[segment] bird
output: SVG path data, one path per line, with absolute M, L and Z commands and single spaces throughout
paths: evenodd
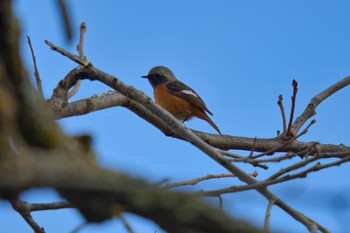
M 154 90 L 154 97 L 156 101 L 161 107 L 165 109 L 169 112 L 176 118 L 184 123 L 194 117 L 199 118 L 207 122 L 222 136 L 222 133 L 213 121 L 209 117 L 207 114 L 213 115 L 197 92 L 182 82 L 177 79 L 172 71 L 168 67 L 164 66 L 155 66 L 150 70 L 146 76 L 140 76 L 143 78 L 147 78 Z

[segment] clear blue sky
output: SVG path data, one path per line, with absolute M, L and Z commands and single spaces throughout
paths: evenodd
M 291 79 L 299 81 L 296 114 L 300 114 L 314 95 L 350 74 L 350 32 L 350 1 L 328 1 L 320 0 L 300 1 L 234 1 L 230 0 L 212 1 L 207 0 L 149 1 L 69 1 L 76 36 L 73 43 L 67 43 L 64 38 L 60 19 L 54 1 L 34 1 L 16 0 L 15 10 L 22 24 L 22 51 L 28 70 L 32 73 L 32 62 L 25 35 L 30 35 L 35 50 L 46 96 L 50 97 L 55 86 L 76 64 L 49 49 L 43 41 L 47 39 L 69 50 L 74 52 L 80 23 L 85 21 L 87 25 L 85 52 L 88 58 L 95 66 L 152 95 L 152 89 L 148 82 L 140 77 L 157 65 L 165 65 L 171 68 L 179 79 L 191 86 L 200 94 L 214 114 L 213 119 L 224 134 L 253 137 L 274 137 L 282 125 L 279 109 L 276 103 L 279 93 L 284 95 L 286 108 L 290 109 Z M 87 133 L 94 135 L 94 145 L 99 154 L 99 163 L 113 170 L 126 172 L 133 176 L 143 177 L 150 181 L 158 181 L 168 177 L 175 182 L 212 173 L 222 173 L 226 171 L 197 149 L 188 143 L 164 136 L 160 131 L 122 107 L 117 107 L 81 116 L 59 121 L 66 132 L 72 135 Z M 293 207 L 318 221 L 335 233 L 344 233 L 350 213 L 348 204 L 350 200 L 346 194 L 349 190 L 348 174 L 349 164 L 312 174 L 307 178 L 272 187 L 273 191 Z M 350 88 L 346 88 L 329 99 L 318 108 L 317 123 L 301 140 L 350 145 L 348 120 L 350 115 L 349 106 Z M 266 200 L 254 191 L 224 196 L 224 208 L 232 215 L 249 220 L 261 228 L 267 204 Z M 34 218 L 50 233 L 69 232 L 83 221 L 77 211 L 67 210 L 34 213 Z M 0 201 L 0 232 L 32 232 L 22 218 L 6 202 Z M 304 227 L 275 206 L 272 213 L 272 228 L 281 232 L 307 232 Z M 35 202 L 56 201 L 60 198 L 53 190 L 30 190 L 22 195 L 25 200 Z M 103 224 L 86 226 L 80 233 L 103 232 L 126 232 L 117 218 Z M 161 229 L 154 224 L 128 214 L 128 219 L 137 232 L 162 233 Z M 74 100 L 110 90 L 100 83 L 85 81 Z M 236 179 L 204 183 L 191 189 L 211 189 L 239 184 Z M 186 124 L 192 128 L 209 132 L 215 132 L 205 121 L 193 120 Z M 273 165 L 268 171 L 258 170 L 261 179 L 288 164 Z M 250 173 L 255 168 L 248 166 L 241 166 Z M 211 199 L 212 204 L 217 205 L 217 199 Z

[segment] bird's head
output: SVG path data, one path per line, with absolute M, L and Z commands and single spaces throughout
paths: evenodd
M 174 74 L 168 67 L 162 66 L 155 66 L 149 71 L 148 75 L 144 76 L 141 77 L 143 78 L 147 78 L 151 84 L 153 88 L 155 88 L 160 85 L 164 83 L 165 83 L 177 80 Z

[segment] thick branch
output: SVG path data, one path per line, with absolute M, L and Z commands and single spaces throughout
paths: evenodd
M 53 96 L 49 102 L 54 110 L 57 118 L 63 118 L 71 116 L 84 114 L 114 106 L 123 106 L 129 109 L 161 130 L 166 135 L 182 139 L 173 129 L 166 124 L 156 115 L 151 113 L 144 105 L 125 96 L 120 93 L 116 92 L 112 94 L 103 94 L 96 97 L 81 100 L 70 103 L 67 102 L 66 96 L 68 91 L 75 83 L 77 79 L 84 78 L 85 75 L 90 75 L 94 72 L 88 68 L 71 71 L 55 90 Z M 250 151 L 254 146 L 254 150 L 258 152 L 264 152 L 279 148 L 281 148 L 275 152 L 300 152 L 313 146 L 315 142 L 309 142 L 295 141 L 286 145 L 286 141 L 279 137 L 273 138 L 253 138 L 227 135 L 221 136 L 215 134 L 211 134 L 198 131 L 194 131 L 196 135 L 206 142 L 214 147 L 226 150 L 233 149 Z M 318 144 L 317 147 L 320 152 L 337 152 L 348 151 L 350 147 L 344 145 L 322 144 Z M 66 101 L 61 101 L 65 99 Z
M 83 99 L 69 103 L 59 110 L 54 108 L 56 118 L 60 119 L 63 118 L 82 115 L 99 110 L 117 106 L 125 105 L 127 101 L 126 97 L 118 92 L 111 93 L 106 93 L 94 96 L 90 98 Z
M 108 199 L 114 200 L 116 204 L 121 205 L 126 212 L 131 212 L 153 220 L 169 232 L 178 233 L 192 232 L 195 233 L 210 233 L 215 232 L 219 233 L 242 232 L 254 233 L 259 231 L 249 226 L 245 223 L 237 221 L 224 214 L 224 212 L 198 201 L 197 197 L 192 194 L 173 192 L 149 184 L 139 179 L 133 179 L 126 176 L 127 175 L 113 173 L 102 169 L 87 167 L 73 161 L 67 163 L 66 159 L 57 160 L 57 158 L 64 158 L 64 154 L 41 156 L 39 151 L 39 156 L 33 157 L 28 156 L 20 159 L 15 159 L 11 158 L 1 161 L 0 166 L 0 177 L 8 177 L 8 179 L 0 179 L 0 192 L 6 190 L 16 190 L 20 187 L 41 187 L 48 186 L 60 189 L 66 189 L 87 192 L 96 192 Z M 17 170 L 22 170 L 19 175 Z

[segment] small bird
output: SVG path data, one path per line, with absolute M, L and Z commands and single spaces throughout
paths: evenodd
M 147 78 L 152 86 L 154 90 L 154 98 L 158 104 L 169 112 L 176 118 L 184 123 L 185 121 L 189 120 L 193 117 L 197 117 L 206 121 L 221 135 L 221 133 L 219 129 L 206 113 L 207 112 L 212 115 L 213 115 L 199 95 L 191 88 L 177 79 L 172 71 L 168 67 L 162 66 L 154 66 L 149 72 L 147 76 L 142 76 L 142 78 Z

